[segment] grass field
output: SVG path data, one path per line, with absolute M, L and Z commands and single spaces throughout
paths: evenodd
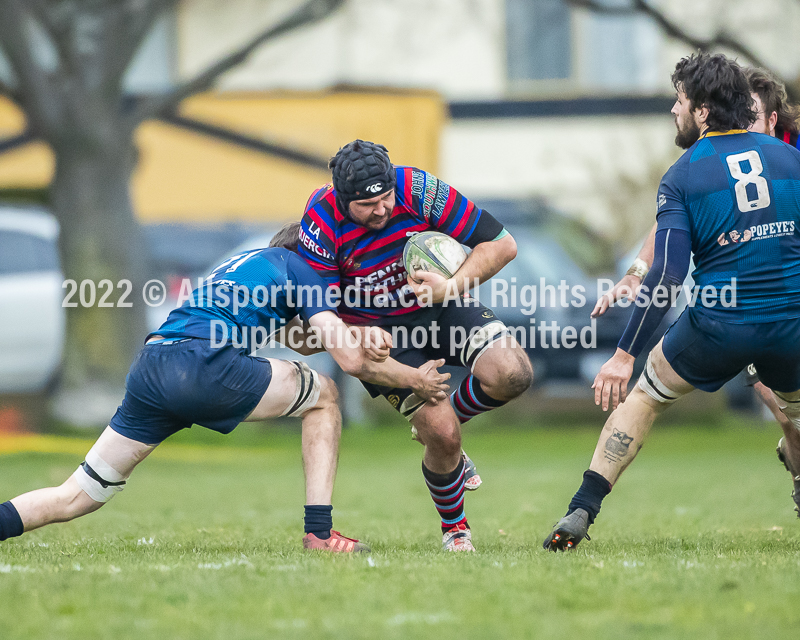
M 437 518 L 418 471 L 421 448 L 410 441 L 405 428 L 347 432 L 343 439 L 334 513 L 335 526 L 345 534 L 367 540 L 374 548 L 370 556 L 340 557 L 304 554 L 301 548 L 303 492 L 298 433 L 243 425 L 228 439 L 194 428 L 164 445 L 136 472 L 126 491 L 99 512 L 71 523 L 46 528 L 0 544 L 0 637 L 77 639 L 178 638 L 556 638 L 797 638 L 800 631 L 800 525 L 791 507 L 790 479 L 774 455 L 778 428 L 754 429 L 727 423 L 723 428 L 658 427 L 637 460 L 607 500 L 589 541 L 570 554 L 545 554 L 540 543 L 578 485 L 596 441 L 600 422 L 591 427 L 555 427 L 531 431 L 470 428 L 465 442 L 484 479 L 483 487 L 466 501 L 478 554 L 447 555 L 441 552 Z M 43 439 L 24 446 L 37 452 L 9 452 L 21 443 L 0 442 L 0 499 L 62 480 L 80 463 L 88 442 Z

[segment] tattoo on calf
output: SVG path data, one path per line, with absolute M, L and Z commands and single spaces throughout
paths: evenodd
M 604 447 L 604 457 L 610 462 L 617 463 L 628 454 L 630 443 L 635 439 L 620 431 L 615 428 L 607 440 Z

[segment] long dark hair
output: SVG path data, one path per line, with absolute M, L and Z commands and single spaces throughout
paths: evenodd
M 745 72 L 750 84 L 751 91 L 760 97 L 767 120 L 773 111 L 777 113 L 776 129 L 793 133 L 798 133 L 798 108 L 788 103 L 788 98 L 784 84 L 777 79 L 772 73 L 764 69 L 756 68 L 747 68 Z
M 721 54 L 698 53 L 682 59 L 678 63 L 672 76 L 673 86 L 686 94 L 692 110 L 705 107 L 709 110 L 706 124 L 711 131 L 726 131 L 736 129 L 747 129 L 758 117 L 753 105 L 748 80 L 742 68 L 734 61 Z

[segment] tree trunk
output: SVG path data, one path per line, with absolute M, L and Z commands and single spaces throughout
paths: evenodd
M 77 291 L 70 300 L 76 307 L 67 308 L 67 324 L 63 378 L 65 388 L 82 388 L 95 381 L 121 387 L 132 358 L 142 344 L 146 331 L 146 309 L 141 295 L 148 262 L 140 228 L 134 216 L 129 187 L 135 160 L 135 150 L 130 134 L 93 140 L 91 144 L 75 144 L 75 140 L 53 144 L 57 169 L 51 188 L 51 205 L 61 225 L 60 245 L 65 278 L 76 281 Z M 107 299 L 104 307 L 99 306 L 101 297 L 110 289 Z M 133 305 L 124 308 L 120 303 Z

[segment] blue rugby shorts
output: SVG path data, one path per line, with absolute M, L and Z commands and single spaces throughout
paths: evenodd
M 134 359 L 126 380 L 126 395 L 110 423 L 111 428 L 122 435 L 145 444 L 158 444 L 176 432 L 196 424 L 224 434 L 229 433 L 255 409 L 270 384 L 273 371 L 268 360 L 248 355 L 245 351 L 229 345 L 219 348 L 210 348 L 210 340 L 194 338 L 168 344 L 146 344 Z
M 711 392 L 716 391 L 749 365 L 753 364 L 761 381 L 768 387 L 778 392 L 792 392 L 800 389 L 800 318 L 788 319 L 772 322 L 744 324 L 730 324 L 711 319 L 696 308 L 687 308 L 669 328 L 664 336 L 662 347 L 665 357 L 677 374 L 696 388 Z

